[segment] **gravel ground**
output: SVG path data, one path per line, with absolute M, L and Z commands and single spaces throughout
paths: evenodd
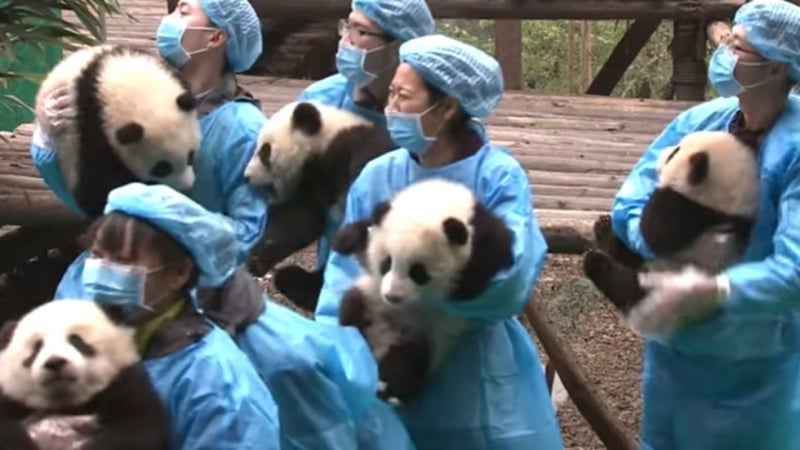
M 563 341 L 569 345 L 591 386 L 631 435 L 637 436 L 641 411 L 641 402 L 639 388 L 639 373 L 641 361 L 641 345 L 639 340 L 625 325 L 581 274 L 579 257 L 551 255 L 536 289 L 537 297 L 559 332 Z M 567 450 L 601 450 L 605 449 L 570 399 L 559 407 L 558 414 Z M 315 259 L 313 248 L 308 248 L 288 259 L 285 263 L 294 262 L 308 268 L 312 267 Z M 272 289 L 268 276 L 261 281 L 273 298 L 282 303 L 292 305 Z M 546 352 L 539 347 L 543 363 L 547 360 Z M 530 331 L 527 321 L 523 321 Z

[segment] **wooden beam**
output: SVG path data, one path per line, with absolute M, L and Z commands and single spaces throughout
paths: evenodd
M 716 19 L 728 18 L 745 0 L 564 0 L 427 0 L 428 5 L 436 18 L 477 19 L 493 19 L 554 20 L 563 19 L 586 20 L 640 19 L 644 18 L 659 19 L 677 19 L 686 17 Z M 293 17 L 304 18 L 312 11 L 315 19 L 339 18 L 346 17 L 350 10 L 351 0 L 250 0 L 260 17 L 281 18 Z
M 505 89 L 513 89 L 518 90 L 522 89 L 524 84 L 523 77 L 522 50 L 522 20 L 495 20 L 494 25 L 494 34 L 495 56 L 500 63 L 503 71 Z
M 608 408 L 593 391 L 568 347 L 562 343 L 557 332 L 549 322 L 544 311 L 536 303 L 532 297 L 525 309 L 525 315 L 528 319 L 539 341 L 549 357 L 549 363 L 558 375 L 569 396 L 606 448 L 617 450 L 634 450 L 638 449 L 633 438 L 628 435 L 620 422 L 610 413 Z
M 707 73 L 705 61 L 706 47 L 705 23 L 692 17 L 690 20 L 677 20 L 673 22 L 674 36 L 671 46 L 671 52 L 673 63 L 672 83 L 674 84 L 674 94 L 676 100 L 689 100 L 700 101 L 704 100 L 707 81 Z
M 586 92 L 593 95 L 610 95 L 629 67 L 653 34 L 658 29 L 661 19 L 640 19 L 634 21 L 620 40 Z

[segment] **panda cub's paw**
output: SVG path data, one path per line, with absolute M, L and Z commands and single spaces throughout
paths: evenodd
M 611 222 L 611 218 L 609 214 L 603 214 L 597 218 L 593 225 L 593 236 L 598 247 L 602 249 L 607 249 L 610 239 L 613 235 Z
M 613 267 L 613 261 L 609 255 L 602 251 L 598 250 L 590 250 L 584 254 L 583 261 L 583 270 L 585 275 L 595 284 L 604 284 L 610 275 Z

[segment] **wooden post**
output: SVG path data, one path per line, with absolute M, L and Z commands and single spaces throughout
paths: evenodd
M 500 62 L 503 72 L 505 89 L 509 89 L 518 90 L 523 88 L 522 39 L 522 20 L 494 20 L 494 33 L 495 55 L 496 59 Z
M 685 100 L 700 101 L 704 100 L 707 76 L 704 58 L 706 49 L 705 28 L 704 23 L 696 20 L 689 21 L 685 20 L 675 20 L 674 25 L 674 37 L 672 42 L 671 51 L 673 62 L 673 72 L 672 81 L 675 90 L 674 95 L 676 100 Z
M 616 450 L 637 450 L 635 442 L 625 431 L 624 427 L 609 411 L 607 407 L 600 398 L 595 395 L 567 346 L 562 343 L 555 329 L 550 325 L 543 310 L 531 299 L 525 309 L 525 314 L 546 352 L 549 357 L 549 363 L 557 374 L 573 402 L 579 410 L 606 448 Z

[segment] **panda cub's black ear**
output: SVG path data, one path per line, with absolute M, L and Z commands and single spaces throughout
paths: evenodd
M 184 92 L 177 97 L 176 102 L 180 110 L 185 112 L 189 112 L 195 109 L 197 105 L 195 98 L 192 94 L 188 92 Z
M 103 303 L 96 303 L 100 309 L 109 319 L 113 323 L 120 326 L 134 326 L 132 320 L 123 308 L 119 305 Z
M 116 133 L 116 137 L 118 141 L 122 144 L 132 144 L 141 141 L 144 136 L 144 129 L 142 125 L 136 122 L 131 122 L 117 129 Z
M 451 245 L 464 245 L 467 243 L 469 235 L 467 225 L 460 220 L 451 217 L 446 219 L 442 224 L 444 233 Z
M 312 103 L 302 102 L 297 104 L 293 112 L 292 119 L 292 130 L 298 130 L 307 135 L 312 136 L 318 134 L 322 127 L 322 121 L 320 111 Z
M 388 212 L 390 211 L 391 207 L 390 202 L 384 201 L 375 206 L 371 217 L 371 221 L 373 225 L 380 225 Z
M 705 181 L 708 176 L 710 165 L 710 159 L 707 152 L 699 152 L 692 155 L 689 160 L 690 169 L 688 175 L 688 183 L 692 185 L 698 185 Z

